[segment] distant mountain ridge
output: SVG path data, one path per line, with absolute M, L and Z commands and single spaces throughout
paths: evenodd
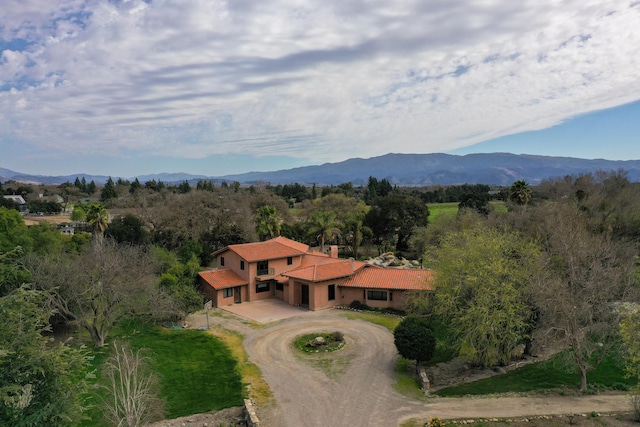
M 471 184 L 477 183 L 506 186 L 521 178 L 531 184 L 537 184 L 546 179 L 595 172 L 599 170 L 625 170 L 630 180 L 636 182 L 640 181 L 640 160 L 618 161 L 599 159 L 592 160 L 566 157 L 558 157 L 503 153 L 471 154 L 462 156 L 445 154 L 391 154 L 366 159 L 354 158 L 340 162 L 268 172 L 252 172 L 221 176 L 194 175 L 186 173 L 169 173 L 142 175 L 126 179 L 133 180 L 138 178 L 142 183 L 153 179 L 171 183 L 187 181 L 194 183 L 202 179 L 221 181 L 237 181 L 243 184 L 268 183 L 274 185 L 292 183 L 324 185 L 335 185 L 346 182 L 351 182 L 355 185 L 367 184 L 369 176 L 389 180 L 393 185 L 408 186 Z M 101 184 L 105 183 L 108 177 L 100 175 L 78 174 L 63 176 L 44 176 L 23 174 L 6 169 L 0 168 L 0 181 L 14 180 L 37 183 L 60 184 L 68 181 L 74 182 L 76 177 Z

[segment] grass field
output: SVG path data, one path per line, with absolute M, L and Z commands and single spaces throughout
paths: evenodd
M 203 331 L 187 330 L 168 330 L 158 327 L 130 321 L 121 325 L 112 335 L 118 339 L 129 342 L 133 348 L 147 348 L 152 361 L 152 367 L 160 381 L 160 397 L 164 402 L 164 406 L 166 418 L 173 418 L 236 406 L 243 405 L 243 388 L 237 364 L 228 347 L 219 339 Z M 100 426 L 105 425 L 100 416 L 98 389 L 94 390 L 90 400 L 95 406 L 88 414 L 92 419 L 82 424 L 84 426 Z M 108 348 L 92 350 L 95 357 L 92 363 L 98 374 L 101 365 L 108 356 Z
M 429 222 L 433 223 L 449 218 L 455 217 L 458 212 L 458 202 L 453 202 L 449 203 L 431 203 L 427 205 L 429 212 Z
M 382 326 L 386 328 L 393 333 L 393 332 L 402 319 L 399 317 L 373 311 L 364 311 L 360 312 L 354 311 L 346 311 L 346 317 L 349 319 L 358 319 L 366 321 Z
M 435 394 L 445 397 L 472 395 L 480 395 L 497 393 L 541 391 L 553 389 L 561 391 L 565 389 L 573 391 L 577 390 L 579 383 L 579 373 L 570 371 L 571 365 L 566 365 L 561 359 L 562 355 L 558 355 L 546 361 L 528 365 L 505 374 L 439 390 Z M 603 389 L 616 389 L 625 390 L 633 385 L 625 375 L 624 367 L 620 358 L 613 354 L 606 358 L 597 369 L 587 375 L 588 384 L 592 390 L 597 391 Z
M 442 220 L 450 219 L 456 216 L 458 212 L 458 202 L 452 202 L 448 203 L 431 203 L 427 205 L 429 210 L 429 220 L 432 224 Z M 492 210 L 499 213 L 507 212 L 506 204 L 502 201 L 491 201 L 489 204 Z

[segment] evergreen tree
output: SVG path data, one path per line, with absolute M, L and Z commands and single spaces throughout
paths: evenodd
M 435 353 L 436 343 L 435 337 L 428 319 L 413 316 L 409 316 L 402 320 L 394 331 L 394 342 L 401 356 L 407 359 L 416 361 L 416 365 L 430 360 Z
M 109 177 L 101 193 L 101 201 L 104 202 L 114 198 L 117 198 L 117 193 L 114 182 L 113 181 L 111 177 Z
M 186 180 L 183 182 L 177 187 L 180 194 L 185 194 L 190 192 L 191 191 L 191 187 L 188 181 Z
M 87 189 L 87 193 L 89 194 L 93 194 L 96 192 L 97 188 L 97 187 L 94 181 L 93 180 L 88 184 Z
M 129 190 L 130 194 L 133 194 L 139 191 L 142 187 L 141 183 L 139 181 L 137 177 L 130 185 Z

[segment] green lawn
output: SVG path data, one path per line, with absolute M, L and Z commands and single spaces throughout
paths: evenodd
M 541 391 L 552 389 L 565 389 L 577 390 L 579 383 L 579 374 L 575 372 L 568 372 L 561 360 L 562 356 L 558 355 L 546 361 L 528 365 L 505 374 L 440 390 L 435 393 L 440 396 L 453 396 L 478 395 L 496 393 Z M 619 357 L 615 354 L 607 357 L 597 369 L 587 375 L 588 384 L 594 389 L 609 388 L 624 389 L 633 385 L 626 377 L 623 364 Z
M 504 374 L 454 387 L 446 388 L 434 393 L 440 396 L 452 396 L 479 395 L 497 393 L 541 391 L 552 389 L 565 389 L 577 390 L 579 382 L 579 374 L 575 372 L 569 372 L 573 365 L 567 363 L 559 355 L 545 362 L 534 363 Z M 618 354 L 610 354 L 596 370 L 589 373 L 587 379 L 591 388 L 596 390 L 605 388 L 622 389 L 627 389 L 633 386 L 633 382 L 626 378 L 623 362 Z M 397 379 L 396 390 L 406 396 L 416 398 L 421 395 L 418 384 L 407 371 L 416 363 L 399 357 L 396 368 Z M 446 344 L 447 331 L 446 326 L 437 323 L 433 324 L 437 342 L 435 356 L 426 364 L 429 366 L 448 361 L 455 357 L 455 352 Z M 381 313 L 371 312 L 345 312 L 346 317 L 350 319 L 359 319 L 371 322 L 386 327 L 392 333 L 402 318 Z
M 448 218 L 454 217 L 458 212 L 458 202 L 452 202 L 448 203 L 431 203 L 427 204 L 429 211 L 429 222 L 436 223 L 440 220 L 444 220 Z
M 167 418 L 173 418 L 236 406 L 243 405 L 243 386 L 236 362 L 227 346 L 220 340 L 204 331 L 186 330 L 168 330 L 138 322 L 127 322 L 119 327 L 112 335 L 118 339 L 129 341 L 133 348 L 148 348 L 153 368 L 160 380 L 160 396 L 164 401 L 165 414 Z M 107 358 L 107 349 L 98 349 L 92 352 L 97 356 L 92 363 L 98 372 L 100 364 Z M 85 426 L 99 426 L 104 425 L 98 418 L 100 411 L 96 406 L 88 415 L 95 420 L 84 423 Z M 98 402 L 94 395 L 93 402 Z
M 431 203 L 427 204 L 429 211 L 429 223 L 436 223 L 439 221 L 449 219 L 455 217 L 458 212 L 458 202 L 450 202 L 446 203 Z M 490 201 L 489 204 L 492 210 L 499 213 L 504 213 L 508 211 L 504 201 Z
M 346 310 L 345 314 L 348 319 L 358 319 L 366 321 L 382 326 L 386 328 L 392 333 L 395 329 L 402 319 L 400 317 L 387 314 L 379 312 L 371 311 L 361 311 L 363 312 L 350 311 Z

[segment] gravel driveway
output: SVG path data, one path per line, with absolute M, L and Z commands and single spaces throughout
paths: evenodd
M 264 378 L 271 388 L 280 408 L 276 426 L 390 426 L 397 425 L 397 421 L 411 407 L 416 408 L 415 404 L 408 403 L 393 390 L 395 360 L 397 356 L 392 334 L 383 327 L 359 320 L 349 320 L 334 311 L 323 311 L 317 315 L 290 319 L 266 329 L 256 331 L 247 336 L 244 343 L 251 361 L 260 367 Z M 291 342 L 298 336 L 309 333 L 340 331 L 345 335 L 346 347 L 332 354 L 339 364 L 346 365 L 335 369 L 345 371 L 340 375 L 332 375 L 294 354 Z
M 392 335 L 386 328 L 364 321 L 347 319 L 341 310 L 325 310 L 279 321 L 261 329 L 254 329 L 232 318 L 216 318 L 214 322 L 239 331 L 245 335 L 244 345 L 250 360 L 258 366 L 274 394 L 278 407 L 256 408 L 262 427 L 367 426 L 398 426 L 401 422 L 412 418 L 427 420 L 431 417 L 449 418 L 505 418 L 521 416 L 600 412 L 628 412 L 630 408 L 628 400 L 623 394 L 570 397 L 552 396 L 481 398 L 435 398 L 424 401 L 417 401 L 398 395 L 393 388 L 395 377 L 394 371 L 397 355 Z M 309 333 L 341 331 L 347 344 L 344 348 L 331 354 L 322 368 L 293 351 L 292 342 L 297 336 Z

